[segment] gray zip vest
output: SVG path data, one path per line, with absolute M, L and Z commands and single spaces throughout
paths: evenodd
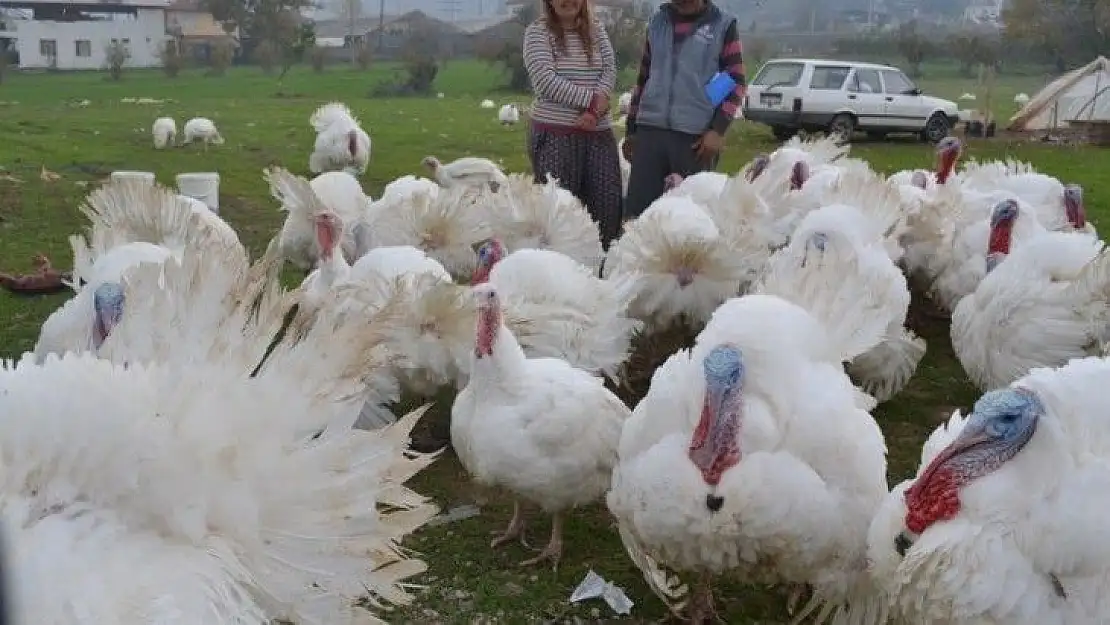
M 636 119 L 637 125 L 672 130 L 698 136 L 707 130 L 715 110 L 705 93 L 705 86 L 719 70 L 719 61 L 725 33 L 736 18 L 721 11 L 711 4 L 705 14 L 698 19 L 692 32 L 676 47 L 670 9 L 664 6 L 654 14 L 648 24 L 648 35 L 651 51 L 651 62 L 649 76 L 639 103 Z

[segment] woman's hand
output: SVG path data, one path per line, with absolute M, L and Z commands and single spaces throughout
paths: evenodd
M 598 118 L 595 114 L 589 111 L 584 111 L 579 117 L 575 124 L 575 127 L 586 130 L 593 130 L 597 127 Z
M 609 111 L 611 106 L 608 94 L 600 91 L 595 93 L 594 97 L 595 99 L 595 105 L 592 110 L 599 116 Z

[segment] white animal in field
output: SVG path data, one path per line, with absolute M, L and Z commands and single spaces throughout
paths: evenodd
M 511 103 L 502 106 L 499 112 L 499 120 L 501 124 L 506 126 L 516 124 L 520 118 L 520 113 L 516 104 Z
M 621 94 L 618 100 L 618 107 L 621 115 L 627 115 L 631 106 L 632 96 L 631 90 Z
M 332 102 L 317 109 L 310 118 L 310 123 L 318 134 L 309 161 L 309 169 L 316 174 L 338 170 L 343 170 L 355 177 L 365 173 L 371 156 L 371 138 L 361 127 L 359 121 L 343 103 Z
M 1030 100 L 1030 96 L 1023 92 L 1018 94 L 1014 98 L 1014 103 L 1020 107 L 1024 107 Z
M 155 120 L 153 124 L 152 131 L 154 147 L 158 149 L 162 149 L 172 144 L 176 138 L 177 132 L 176 121 L 172 118 L 166 117 L 162 117 Z
M 183 143 L 188 144 L 197 141 L 201 141 L 206 149 L 209 144 L 216 145 L 222 145 L 224 140 L 213 121 L 207 118 L 197 117 L 189 120 L 184 127 L 184 131 Z
M 492 100 L 486 99 L 480 103 L 480 108 L 487 109 L 491 109 L 495 108 L 495 104 Z

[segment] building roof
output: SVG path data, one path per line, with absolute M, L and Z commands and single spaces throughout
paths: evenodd
M 343 38 L 350 34 L 350 24 L 348 19 L 334 19 L 315 20 L 315 33 L 318 38 Z M 378 29 L 380 22 L 380 16 L 358 18 L 355 22 L 355 33 L 361 34 Z M 391 15 L 386 15 L 383 22 L 387 25 L 397 20 L 401 16 Z
M 95 8 L 103 12 L 119 11 L 138 8 L 146 8 L 165 9 L 168 5 L 168 0 L 79 0 L 75 1 L 67 0 L 0 0 L 0 8 L 32 9 L 39 6 L 64 4 L 87 8 L 91 10 Z
M 455 20 L 448 23 L 465 34 L 471 34 L 479 32 L 514 19 L 511 15 L 498 15 L 478 18 Z
M 593 0 L 592 4 L 596 6 L 618 8 L 633 8 L 634 4 L 633 0 Z M 531 3 L 538 3 L 538 0 L 506 0 L 505 4 L 509 7 L 515 6 L 519 6 Z

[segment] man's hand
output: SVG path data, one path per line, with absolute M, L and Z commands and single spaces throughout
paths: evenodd
M 592 112 L 586 111 L 580 115 L 575 124 L 575 127 L 587 130 L 592 130 L 596 129 L 598 118 Z
M 698 160 L 704 163 L 709 163 L 713 158 L 719 154 L 723 147 L 723 137 L 715 131 L 709 130 L 704 133 L 693 145 L 693 149 L 696 153 Z
M 634 135 L 626 135 L 622 144 L 621 145 L 621 149 L 622 155 L 626 161 L 631 161 L 634 143 Z

